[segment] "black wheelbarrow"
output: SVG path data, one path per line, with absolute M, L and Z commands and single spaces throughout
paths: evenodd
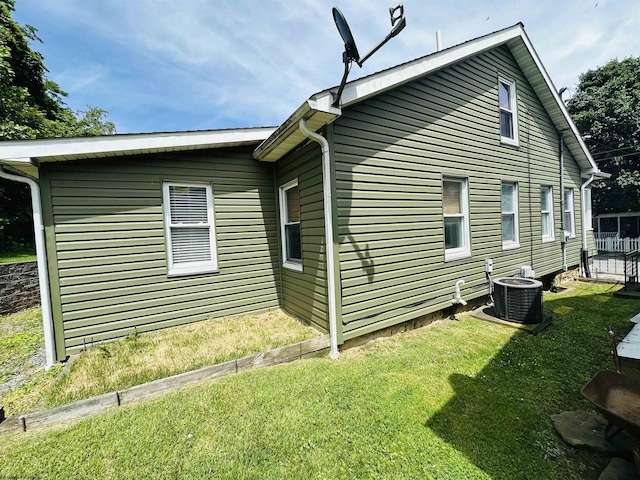
M 591 402 L 608 422 L 605 432 L 605 436 L 609 441 L 624 430 L 634 438 L 633 453 L 637 471 L 640 477 L 640 379 L 622 374 L 620 368 L 620 361 L 617 354 L 617 347 L 613 332 L 610 328 L 609 332 L 613 347 L 613 355 L 617 371 L 599 371 L 581 390 L 582 396 Z
M 609 423 L 605 432 L 608 439 L 612 438 L 623 429 L 636 439 L 640 439 L 640 380 L 612 371 L 600 371 L 582 388 L 581 392 L 584 397 L 591 402 Z

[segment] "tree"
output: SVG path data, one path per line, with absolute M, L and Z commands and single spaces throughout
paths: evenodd
M 578 129 L 582 134 L 601 171 L 613 174 L 609 180 L 594 182 L 592 190 L 594 207 L 594 214 L 613 212 L 640 211 L 640 58 L 631 57 L 620 61 L 616 59 L 597 69 L 588 71 L 580 76 L 577 92 L 568 103 L 568 109 Z
M 0 140 L 8 140 L 103 135 L 115 134 L 115 124 L 106 120 L 106 111 L 95 107 L 87 107 L 86 111 L 74 112 L 66 107 L 63 100 L 67 95 L 57 84 L 46 77 L 47 70 L 42 55 L 31 48 L 31 42 L 40 42 L 35 28 L 29 25 L 21 26 L 12 17 L 15 7 L 15 0 L 0 0 Z M 21 245 L 33 245 L 33 233 L 31 223 L 31 211 L 30 194 L 28 186 L 0 179 L 0 251 L 12 250 Z

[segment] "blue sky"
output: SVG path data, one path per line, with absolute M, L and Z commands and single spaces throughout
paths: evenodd
M 92 105 L 107 110 L 119 133 L 225 128 L 278 125 L 311 94 L 339 83 L 342 73 L 342 42 L 331 17 L 331 7 L 338 6 L 346 16 L 362 56 L 390 31 L 388 7 L 396 5 L 386 0 L 99 0 L 17 0 L 16 21 L 36 26 L 44 43 L 33 46 L 44 55 L 50 78 L 70 94 L 66 104 L 75 110 Z M 454 0 L 446 1 L 404 0 L 407 27 L 365 63 L 362 69 L 354 65 L 349 80 L 434 52 L 436 29 L 441 31 L 444 48 L 514 24 L 521 21 L 556 86 L 575 87 L 579 74 L 614 59 L 640 55 L 640 5 L 638 0 Z

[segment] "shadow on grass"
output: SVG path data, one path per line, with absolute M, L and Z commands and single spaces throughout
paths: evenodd
M 451 400 L 437 413 L 426 421 L 426 426 L 468 458 L 493 479 L 514 478 L 505 476 L 505 466 L 509 464 L 509 470 L 522 472 L 521 478 L 565 478 L 570 464 L 580 466 L 574 478 L 585 479 L 596 478 L 608 461 L 607 456 L 585 449 L 573 449 L 565 445 L 556 434 L 548 415 L 576 409 L 591 409 L 591 405 L 579 395 L 581 387 L 599 370 L 613 369 L 607 327 L 611 324 L 620 335 L 625 335 L 632 326 L 628 320 L 640 310 L 640 302 L 613 298 L 603 285 L 577 284 L 576 291 L 546 296 L 544 304 L 545 312 L 555 316 L 552 325 L 535 337 L 525 333 L 515 335 L 493 360 L 475 377 L 456 374 L 450 376 L 449 381 L 455 393 Z

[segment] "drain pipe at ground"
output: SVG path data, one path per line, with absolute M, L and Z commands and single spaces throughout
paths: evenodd
M 468 303 L 461 297 L 461 294 L 460 285 L 466 284 L 465 283 L 464 279 L 460 279 L 456 282 L 455 287 L 455 294 L 453 299 L 452 300 L 452 304 L 459 304 L 464 306 Z
M 45 368 L 48 369 L 56 363 L 56 359 L 53 322 L 51 308 L 48 275 L 47 259 L 45 245 L 44 227 L 42 218 L 40 188 L 38 183 L 32 179 L 7 173 L 0 167 L 0 178 L 27 184 L 30 186 L 32 202 L 34 228 L 40 293 L 44 332 L 45 342 L 46 364 Z
M 330 357 L 336 360 L 339 356 L 337 333 L 337 313 L 335 291 L 336 280 L 334 264 L 334 253 L 332 219 L 332 204 L 330 180 L 330 154 L 329 145 L 326 139 L 322 136 L 309 130 L 303 118 L 299 120 L 299 128 L 306 137 L 320 144 L 322 152 L 323 191 L 325 226 L 325 254 L 326 256 L 329 314 Z

